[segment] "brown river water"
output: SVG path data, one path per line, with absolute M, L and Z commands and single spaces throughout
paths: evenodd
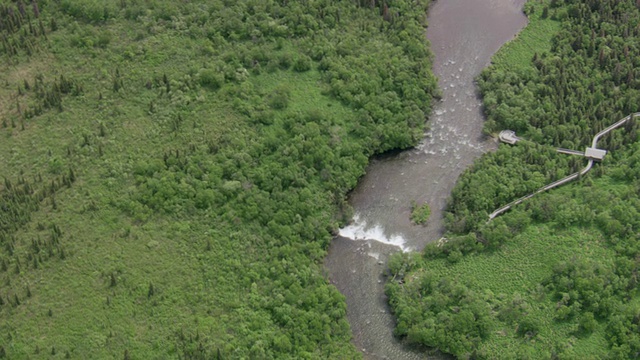
M 436 103 L 429 120 L 430 128 L 422 142 L 415 148 L 395 154 L 372 159 L 366 173 L 349 197 L 355 212 L 353 223 L 340 231 L 340 235 L 332 241 L 325 265 L 330 280 L 346 297 L 348 318 L 353 332 L 353 343 L 363 352 L 365 359 L 427 359 L 425 352 L 411 350 L 393 337 L 394 319 L 389 310 L 384 293 L 384 273 L 388 256 L 397 251 L 421 250 L 427 243 L 438 240 L 443 234 L 443 211 L 454 184 L 464 169 L 483 153 L 496 148 L 495 141 L 482 136 L 483 115 L 474 80 L 483 68 L 489 64 L 491 56 L 506 42 L 514 37 L 527 23 L 522 10 L 525 0 L 437 0 L 430 8 L 426 34 L 434 54 L 433 72 L 438 76 L 443 95 L 442 100 Z M 415 226 L 410 223 L 410 209 L 412 200 L 422 203 L 427 202 L 431 208 L 431 216 L 426 226 Z

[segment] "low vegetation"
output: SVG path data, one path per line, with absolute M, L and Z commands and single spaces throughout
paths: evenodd
M 323 277 L 322 261 L 332 234 L 343 220 L 346 192 L 354 187 L 371 154 L 414 145 L 421 136 L 437 82 L 430 72 L 430 56 L 424 36 L 426 1 L 256 1 L 74 0 L 48 1 L 0 0 L 0 357 L 11 358 L 250 359 L 359 358 L 351 342 L 343 296 Z
M 430 216 L 431 212 L 429 205 L 426 202 L 421 205 L 419 205 L 414 201 L 411 206 L 411 221 L 415 224 L 419 224 L 421 225 L 426 224 Z
M 554 146 L 579 150 L 588 146 L 593 135 L 623 117 L 638 110 L 640 94 L 640 50 L 637 45 L 640 37 L 640 11 L 635 1 L 594 1 L 531 2 L 526 7 L 531 22 L 521 35 L 494 57 L 494 63 L 478 78 L 487 117 L 486 132 L 490 134 L 503 129 L 511 129 L 530 142 L 501 146 L 498 151 L 485 155 L 464 173 L 452 194 L 447 213 L 448 241 L 427 246 L 422 255 L 400 254 L 390 261 L 391 280 L 386 289 L 398 321 L 396 333 L 411 342 L 438 348 L 459 358 L 507 359 L 637 358 L 639 351 L 639 318 L 638 274 L 640 267 L 638 172 L 638 120 L 602 138 L 599 147 L 609 150 L 608 156 L 587 175 L 577 181 L 533 198 L 488 223 L 488 212 L 584 166 L 585 159 L 554 153 Z

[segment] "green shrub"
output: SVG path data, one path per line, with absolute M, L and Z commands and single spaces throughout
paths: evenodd
M 595 319 L 594 314 L 591 312 L 584 312 L 581 317 L 580 320 L 579 324 L 579 328 L 583 333 L 588 334 L 592 333 L 596 328 L 598 324 L 598 323 Z
M 311 60 L 308 56 L 304 55 L 300 55 L 296 60 L 294 64 L 293 69 L 298 72 L 305 72 L 311 69 Z
M 201 86 L 214 90 L 216 90 L 220 88 L 224 82 L 224 75 L 217 72 L 211 69 L 202 69 L 199 74 L 199 82 Z
M 411 219 L 415 224 L 425 225 L 429 218 L 431 213 L 429 205 L 425 203 L 419 206 L 417 204 L 415 201 L 412 202 Z
M 285 52 L 278 57 L 278 64 L 281 69 L 286 70 L 290 68 L 293 65 L 294 61 L 292 56 L 289 52 Z
M 67 14 L 79 20 L 91 23 L 102 23 L 109 19 L 117 16 L 118 10 L 116 6 L 116 2 L 107 2 L 88 0 L 62 0 L 60 4 L 61 9 Z
M 277 110 L 282 110 L 287 108 L 289 104 L 290 98 L 290 90 L 286 87 L 281 86 L 274 90 L 269 96 L 268 102 L 270 107 Z

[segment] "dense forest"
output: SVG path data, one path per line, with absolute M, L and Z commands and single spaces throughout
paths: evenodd
M 322 261 L 333 232 L 350 216 L 345 196 L 363 173 L 370 155 L 413 145 L 422 137 L 432 97 L 438 95 L 424 32 L 427 0 L 295 0 L 181 1 L 147 0 L 98 1 L 94 0 L 0 0 L 0 354 L 0 358 L 250 359 L 360 358 L 351 342 L 343 298 L 322 273 Z
M 640 297 L 637 290 L 640 270 L 640 203 L 638 119 L 603 137 L 597 146 L 610 151 L 604 161 L 575 182 L 539 195 L 488 223 L 488 214 L 499 207 L 587 164 L 584 158 L 555 153 L 554 147 L 585 150 L 594 134 L 640 108 L 640 11 L 637 1 L 555 0 L 549 2 L 531 1 L 524 8 L 531 22 L 520 36 L 495 56 L 493 64 L 477 78 L 487 117 L 486 134 L 494 134 L 503 129 L 513 129 L 525 140 L 514 146 L 504 144 L 495 152 L 486 154 L 461 176 L 448 205 L 446 240 L 428 245 L 423 253 L 399 254 L 389 262 L 391 277 L 386 289 L 397 318 L 396 334 L 413 343 L 434 347 L 460 358 L 513 359 L 572 359 L 576 358 L 631 359 L 640 355 Z M 531 39 L 548 46 L 534 47 Z

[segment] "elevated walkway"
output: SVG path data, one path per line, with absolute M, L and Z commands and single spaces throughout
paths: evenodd
M 511 208 L 540 193 L 562 185 L 578 178 L 585 174 L 592 168 L 594 161 L 601 161 L 608 151 L 597 148 L 597 143 L 602 136 L 623 125 L 628 121 L 640 116 L 640 112 L 627 116 L 596 134 L 593 139 L 591 147 L 587 147 L 584 153 L 574 150 L 558 148 L 556 151 L 564 154 L 584 156 L 588 159 L 587 165 L 581 170 L 566 177 L 546 185 L 532 193 L 515 200 L 497 209 L 489 215 L 489 221 L 493 220 L 494 218 L 507 211 Z M 514 144 L 521 139 L 516 136 L 514 131 L 509 130 L 505 130 L 500 133 L 500 140 L 506 143 Z M 514 138 L 516 140 L 511 142 Z
M 566 149 L 562 148 L 558 148 L 555 150 L 559 153 L 570 155 L 583 156 L 585 156 L 585 152 L 579 152 L 581 151 Z
M 587 147 L 584 152 L 568 149 L 562 148 L 558 148 L 555 150 L 559 153 L 570 155 L 581 156 L 597 161 L 602 161 L 607 152 L 607 151 L 602 149 L 598 149 L 594 147 Z M 522 139 L 516 136 L 515 132 L 511 130 L 504 130 L 499 133 L 499 138 L 502 142 L 514 145 L 515 144 Z

